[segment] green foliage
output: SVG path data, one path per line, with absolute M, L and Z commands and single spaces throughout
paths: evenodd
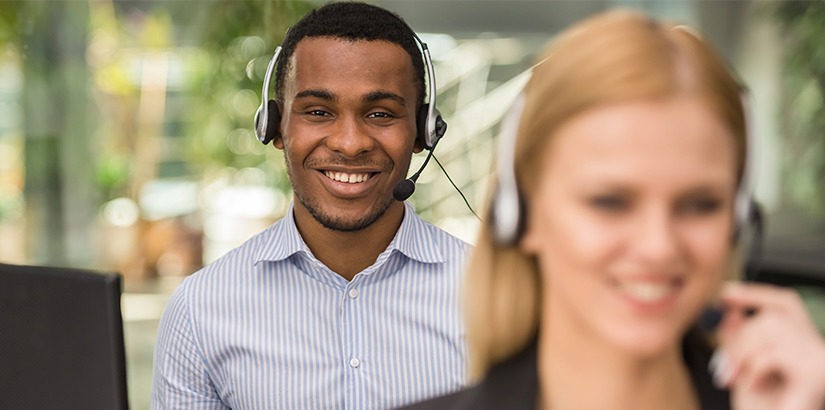
M 103 193 L 102 197 L 109 199 L 124 195 L 122 188 L 126 186 L 129 178 L 132 174 L 132 162 L 129 156 L 123 155 L 113 155 L 100 158 L 95 169 L 96 182 Z
M 189 110 L 187 120 L 189 126 L 185 133 L 187 140 L 187 155 L 190 162 L 206 169 L 216 165 L 235 168 L 261 167 L 280 156 L 269 146 L 263 146 L 255 139 L 253 131 L 253 118 L 261 97 L 261 87 L 267 64 L 277 44 L 282 40 L 287 28 L 315 6 L 305 1 L 232 1 L 228 2 L 211 2 L 201 19 L 203 30 L 193 35 L 197 40 L 201 52 L 197 57 L 187 86 L 197 103 Z M 274 174 L 271 183 L 279 186 L 286 179 Z M 282 174 L 283 168 L 279 165 L 275 171 Z M 289 189 L 287 184 L 281 188 Z
M 825 142 L 825 51 L 825 1 L 786 1 L 777 5 L 776 14 L 786 35 L 784 84 L 787 111 L 785 144 L 787 148 L 784 169 L 789 198 L 794 204 L 820 214 L 825 212 Z
M 23 3 L 19 1 L 0 1 L 0 48 L 10 43 L 15 43 L 19 41 L 20 31 L 20 14 Z

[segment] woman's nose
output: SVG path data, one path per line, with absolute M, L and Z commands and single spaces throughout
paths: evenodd
M 642 261 L 655 264 L 670 263 L 678 259 L 680 250 L 680 242 L 675 215 L 668 209 L 649 209 L 639 218 L 637 227 L 634 231 L 633 246 L 636 254 Z

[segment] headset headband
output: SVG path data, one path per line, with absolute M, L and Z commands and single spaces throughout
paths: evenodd
M 422 106 L 423 113 L 419 114 L 417 124 L 419 136 L 427 149 L 432 150 L 446 131 L 447 126 L 436 106 L 436 85 L 434 69 L 428 47 L 405 21 L 399 18 L 397 19 L 410 31 L 415 41 L 419 44 L 425 65 L 429 90 L 428 95 L 428 102 Z M 267 132 L 269 125 L 269 90 L 271 86 L 271 78 L 283 47 L 279 44 L 275 50 L 267 68 L 262 87 L 262 101 L 256 112 L 254 126 L 256 137 L 264 144 L 268 143 Z M 285 38 L 290 34 L 288 29 Z

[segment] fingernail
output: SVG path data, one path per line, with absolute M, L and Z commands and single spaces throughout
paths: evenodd
M 731 375 L 732 377 L 727 354 L 722 349 L 717 349 L 712 356 L 708 365 L 708 369 L 712 375 L 714 385 L 718 388 L 725 388 L 729 382 Z

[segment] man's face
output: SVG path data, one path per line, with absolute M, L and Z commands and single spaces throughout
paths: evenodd
M 274 141 L 275 146 L 284 150 L 287 171 L 296 197 L 296 211 L 303 207 L 322 225 L 332 230 L 353 231 L 363 229 L 378 221 L 391 206 L 402 207 L 392 198 L 392 191 L 396 184 L 406 177 L 414 147 L 417 105 L 413 71 L 409 55 L 398 45 L 383 41 L 351 41 L 328 37 L 301 39 L 293 53 L 285 80 L 281 129 L 283 137 Z

